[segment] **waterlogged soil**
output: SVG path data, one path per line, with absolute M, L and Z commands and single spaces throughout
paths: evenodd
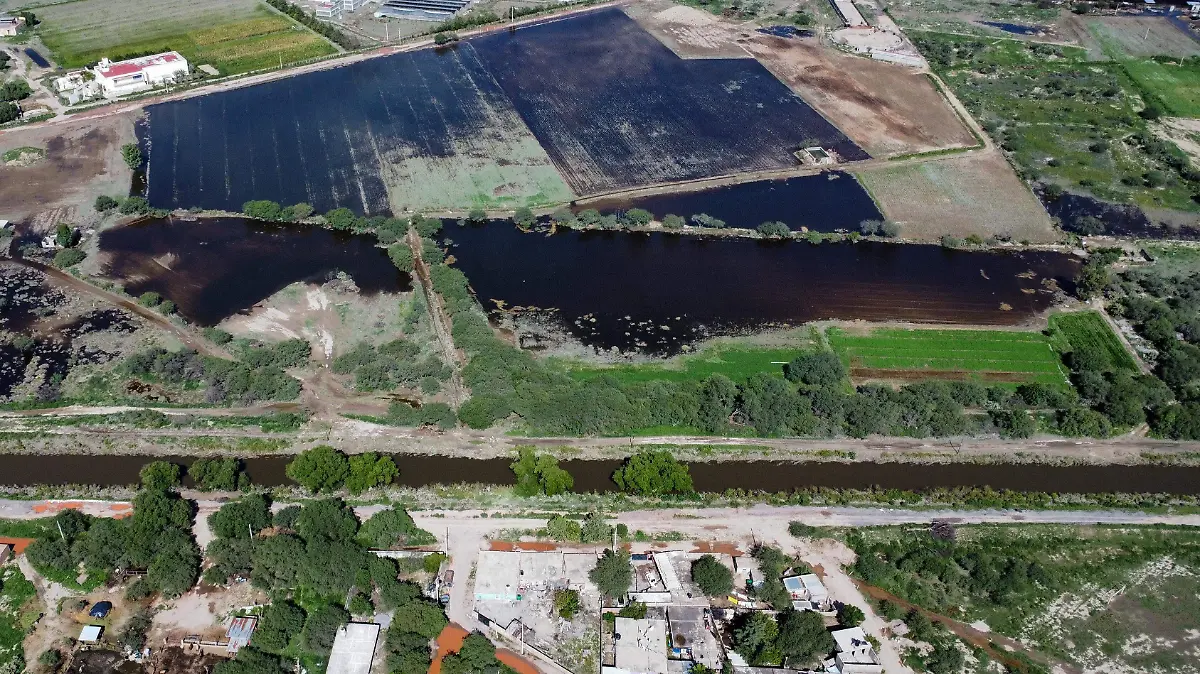
M 681 59 L 619 9 L 607 8 L 565 20 L 549 21 L 509 33 L 498 33 L 469 41 L 577 195 L 585 195 L 648 184 L 797 166 L 794 150 L 819 144 L 848 161 L 867 159 L 867 154 L 752 58 Z
M 911 490 L 972 486 L 1028 492 L 1089 493 L 1145 493 L 1200 494 L 1200 467 L 1158 466 L 1040 466 L 964 464 L 929 464 L 913 470 L 897 470 L 895 465 L 860 463 L 749 461 L 687 463 L 697 491 L 712 492 L 739 489 L 786 492 L 805 487 L 902 489 Z M 173 456 L 59 455 L 52 463 L 37 455 L 0 454 L 0 483 L 11 486 L 90 484 L 97 486 L 122 486 L 137 483 L 139 470 L 151 460 L 165 460 L 187 467 L 195 457 Z M 512 485 L 511 458 L 485 459 L 393 454 L 400 473 L 396 486 L 421 487 L 462 483 Z M 578 493 L 618 491 L 610 476 L 622 463 L 618 460 L 565 460 L 560 465 L 573 475 Z M 255 485 L 267 487 L 292 485 L 284 473 L 291 456 L 258 456 L 245 459 L 245 469 Z
M 697 214 L 706 214 L 723 221 L 730 227 L 754 228 L 765 222 L 778 221 L 786 224 L 794 231 L 809 231 L 832 232 L 842 230 L 857 231 L 863 221 L 884 219 L 873 200 L 853 176 L 838 170 L 817 175 L 750 182 L 690 192 L 679 192 L 627 199 L 602 199 L 577 206 L 576 211 L 591 208 L 607 213 L 639 208 L 649 211 L 659 220 L 669 213 L 688 218 Z
M 1200 224 L 1192 216 L 1187 225 L 1171 222 L 1154 222 L 1139 206 L 1132 204 L 1119 204 L 1103 201 L 1090 196 L 1071 193 L 1065 193 L 1051 200 L 1040 188 L 1035 191 L 1050 215 L 1060 221 L 1064 229 L 1081 234 L 1163 239 L 1200 240 Z M 1098 231 L 1081 223 L 1082 218 L 1094 218 L 1102 224 L 1102 229 Z
M 176 303 L 179 313 L 190 321 L 202 325 L 213 325 L 232 315 L 247 310 L 296 281 L 323 282 L 340 272 L 348 273 L 360 291 L 370 296 L 381 292 L 397 293 L 411 290 L 411 279 L 394 267 L 383 248 L 376 247 L 374 236 L 343 233 L 317 228 L 273 224 L 240 218 L 212 218 L 189 220 L 168 217 L 107 230 L 99 236 L 105 274 L 121 282 L 128 293 L 135 296 L 151 290 Z
M 662 233 L 602 232 L 523 233 L 510 224 L 497 222 L 478 226 L 450 226 L 443 230 L 456 264 L 467 276 L 482 304 L 499 315 L 535 316 L 555 324 L 589 347 L 671 354 L 703 338 L 828 319 L 1005 325 L 1021 324 L 1050 307 L 1062 290 L 1070 292 L 1079 261 L 1065 254 L 1041 251 L 1001 252 L 952 250 L 934 246 L 864 242 L 814 245 L 799 241 L 773 242 L 754 239 L 718 239 Z

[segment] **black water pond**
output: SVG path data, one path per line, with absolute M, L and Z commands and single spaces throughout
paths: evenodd
M 36 65 L 42 68 L 50 68 L 51 66 L 49 62 L 37 51 L 31 48 L 26 48 L 24 52 Z
M 992 27 L 1011 34 L 1030 36 L 1028 35 L 1038 35 L 1044 31 L 1038 27 L 1004 22 L 986 21 L 980 21 L 982 25 Z
M 594 208 L 605 214 L 639 208 L 649 211 L 659 220 L 667 214 L 675 214 L 686 218 L 703 213 L 724 221 L 730 227 L 754 228 L 767 221 L 784 221 L 794 232 L 803 229 L 824 232 L 843 230 L 858 231 L 860 223 L 866 220 L 883 220 L 883 216 L 865 189 L 849 174 L 837 170 L 817 175 L 750 182 L 690 192 L 681 192 L 626 199 L 603 199 L 574 209 Z
M 348 274 L 363 293 L 400 292 L 411 290 L 411 279 L 394 267 L 383 248 L 375 247 L 375 236 L 335 232 L 320 228 L 272 224 L 240 218 L 217 218 L 192 220 L 163 217 L 101 232 L 99 242 L 106 274 L 121 281 L 128 293 L 135 296 L 151 290 L 176 303 L 180 314 L 194 323 L 211 326 L 231 315 L 246 310 L 294 282 L 310 280 L 323 281 L 339 270 Z
M 783 492 L 806 487 L 903 489 L 915 491 L 955 487 L 988 487 L 1026 492 L 1095 493 L 1099 492 L 1200 494 L 1200 468 L 1157 466 L 1050 466 L 951 464 L 911 465 L 852 463 L 742 461 L 689 463 L 696 490 L 709 493 L 737 489 Z M 0 454 L 0 484 L 15 486 L 84 484 L 112 487 L 137 483 L 140 467 L 153 460 L 166 460 L 186 466 L 196 457 L 104 456 L 59 455 L 51 456 Z M 511 459 L 475 459 L 401 454 L 392 456 L 401 472 L 396 484 L 411 487 L 464 483 L 512 485 Z M 560 464 L 574 476 L 577 492 L 616 491 L 610 477 L 621 462 L 613 460 L 568 460 Z M 295 457 L 268 456 L 245 459 L 246 471 L 257 486 L 289 485 L 284 466 Z
M 562 231 L 556 234 L 523 233 L 508 222 L 480 225 L 451 225 L 442 230 L 456 265 L 465 273 L 482 304 L 489 309 L 500 307 L 546 317 L 590 347 L 672 354 L 688 343 L 704 337 L 833 318 L 1003 325 L 1021 322 L 1051 306 L 1058 289 L 1071 291 L 1078 261 L 1061 253 L 961 251 L 934 246 L 868 242 L 812 244 L 801 241 L 774 242 L 747 238 L 708 238 L 686 235 L 600 231 Z

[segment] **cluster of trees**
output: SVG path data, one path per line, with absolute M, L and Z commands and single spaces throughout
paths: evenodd
M 115 198 L 105 195 L 99 195 L 94 202 L 94 208 L 97 212 L 105 213 L 116 209 L 121 215 L 147 215 L 155 217 L 164 217 L 170 213 L 166 210 L 152 208 L 144 197 L 138 196 Z
M 548 454 L 538 455 L 532 446 L 520 446 L 518 450 L 518 457 L 510 466 L 516 477 L 515 493 L 520 496 L 529 497 L 540 495 L 552 496 L 571 491 L 574 487 L 574 480 L 571 474 L 560 467 L 556 458 Z
M 173 301 L 164 299 L 158 292 L 148 291 L 142 293 L 137 300 L 139 305 L 149 308 L 155 308 L 161 313 L 168 315 L 174 314 L 177 308 Z
M 311 205 L 303 202 L 288 206 L 282 206 L 276 202 L 267 200 L 254 200 L 243 203 L 242 213 L 251 218 L 274 222 L 303 222 L 314 212 Z
M 581 525 L 579 521 L 560 515 L 555 515 L 547 523 L 545 533 L 548 537 L 557 541 L 570 542 L 595 543 L 609 541 L 613 534 L 613 529 L 600 514 L 592 512 L 585 517 Z
M 121 365 L 122 372 L 128 375 L 187 387 L 204 386 L 206 402 L 249 405 L 262 400 L 286 401 L 297 398 L 302 388 L 298 380 L 286 374 L 283 368 L 301 365 L 308 360 L 310 347 L 302 340 L 295 340 L 304 344 L 303 356 L 295 345 L 284 342 L 274 346 L 251 345 L 242 350 L 242 361 L 232 361 L 198 354 L 189 350 L 174 352 L 156 347 L 132 354 Z
M 244 471 L 244 467 L 241 460 L 233 458 L 201 458 L 194 461 L 188 468 L 188 475 L 199 489 L 203 491 L 241 491 L 247 489 L 250 484 L 250 478 Z
M 432 236 L 441 230 L 442 220 L 417 214 L 409 218 L 398 218 L 382 216 L 358 216 L 348 208 L 336 208 L 319 216 L 319 222 L 334 230 L 358 233 L 374 233 L 382 244 L 392 244 L 402 239 L 411 227 L 424 237 Z M 243 203 L 242 213 L 248 217 L 273 222 L 307 222 L 313 214 L 313 207 L 306 203 L 284 206 L 271 200 L 254 200 Z
M 900 228 L 899 224 L 891 221 L 871 220 L 866 220 L 860 223 L 859 229 L 862 234 L 868 236 L 878 236 L 890 238 L 894 238 L 898 236 L 900 232 Z
M 81 238 L 77 229 L 66 223 L 60 223 L 56 229 L 55 240 L 60 249 L 54 256 L 52 263 L 57 268 L 64 269 L 79 263 L 86 258 L 86 253 L 80 249 L 75 247 Z
M 317 19 L 315 15 L 305 11 L 300 7 L 285 0 L 266 0 L 272 7 L 283 13 L 317 33 L 327 38 L 346 49 L 354 49 L 359 46 L 357 40 L 350 35 L 340 30 L 332 24 Z
M 217 665 L 217 674 L 282 674 L 285 670 L 281 656 L 301 651 L 321 658 L 328 655 L 337 628 L 349 621 L 352 615 L 366 616 L 380 610 L 395 612 L 385 642 L 389 671 L 409 674 L 427 671 L 430 664 L 430 643 L 448 623 L 440 605 L 423 597 L 419 585 L 400 579 L 400 570 L 395 561 L 369 554 L 363 539 L 378 535 L 381 530 L 395 530 L 396 512 L 407 518 L 403 511 L 384 510 L 361 525 L 351 509 L 338 499 L 313 500 L 301 506 L 289 506 L 272 515 L 270 504 L 264 496 L 255 494 L 225 505 L 208 519 L 215 538 L 206 551 L 213 564 L 205 574 L 206 582 L 222 583 L 234 576 L 249 576 L 253 584 L 278 598 L 266 611 L 248 649 L 242 649 L 235 660 Z M 286 598 L 298 595 L 346 598 L 315 607 L 308 601 L 303 609 Z M 371 524 L 384 516 L 392 518 L 394 523 L 380 527 Z M 272 527 L 272 536 L 259 534 Z
M 25 99 L 32 95 L 33 91 L 27 82 L 23 79 L 13 79 L 0 86 L 0 102 L 13 102 Z
M 286 475 L 312 492 L 329 492 L 344 488 L 356 495 L 373 488 L 391 484 L 399 476 L 399 471 L 391 457 L 370 452 L 349 456 L 327 445 L 321 445 L 300 453 L 286 468 Z
M 452 374 L 452 369 L 433 353 L 420 359 L 421 348 L 413 342 L 399 338 L 376 347 L 368 342 L 361 342 L 349 351 L 335 358 L 331 367 L 336 374 L 354 375 L 356 389 L 365 392 L 383 390 L 392 390 L 398 387 L 420 388 L 422 392 L 429 394 L 436 393 Z
M 127 588 L 127 597 L 138 599 L 157 593 L 172 597 L 182 594 L 194 585 L 200 566 L 199 550 L 191 534 L 193 504 L 180 498 L 172 489 L 179 483 L 179 466 L 156 461 L 143 469 L 143 486 L 134 499 L 132 516 L 125 519 L 93 518 L 73 510 L 64 510 L 55 517 L 55 526 L 29 546 L 27 553 L 29 561 L 48 578 L 73 582 L 81 567 L 92 577 L 106 577 L 118 569 L 144 569 L 148 573 Z
M 752 664 L 771 666 L 801 666 L 814 664 L 818 659 L 829 654 L 834 648 L 834 641 L 819 614 L 811 611 L 795 611 L 789 607 L 773 617 L 765 612 L 755 611 L 741 615 L 733 629 L 734 650 Z

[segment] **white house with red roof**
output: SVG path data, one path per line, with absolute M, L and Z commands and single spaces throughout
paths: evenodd
M 105 97 L 115 98 L 159 85 L 171 83 L 187 75 L 189 69 L 186 59 L 177 52 L 172 51 L 164 53 L 116 62 L 103 59 L 92 69 Z

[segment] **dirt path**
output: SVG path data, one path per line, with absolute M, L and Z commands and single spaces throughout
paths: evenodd
M 119 307 L 144 319 L 177 337 L 186 346 L 201 354 L 228 359 L 232 358 L 227 352 L 185 328 L 177 325 L 158 312 L 142 306 L 131 300 L 122 296 L 99 288 L 51 266 L 19 258 L 10 258 L 10 262 L 42 272 L 77 291 L 92 296 L 105 302 Z
M 415 229 L 410 228 L 407 236 L 409 245 L 413 252 L 414 270 L 420 281 L 435 332 L 443 354 L 443 359 L 453 370 L 448 393 L 452 400 L 452 404 L 456 409 L 469 397 L 462 379 L 461 372 L 463 365 L 463 358 L 453 341 L 452 334 L 452 324 L 439 295 L 433 290 L 428 267 L 422 257 L 422 241 Z

